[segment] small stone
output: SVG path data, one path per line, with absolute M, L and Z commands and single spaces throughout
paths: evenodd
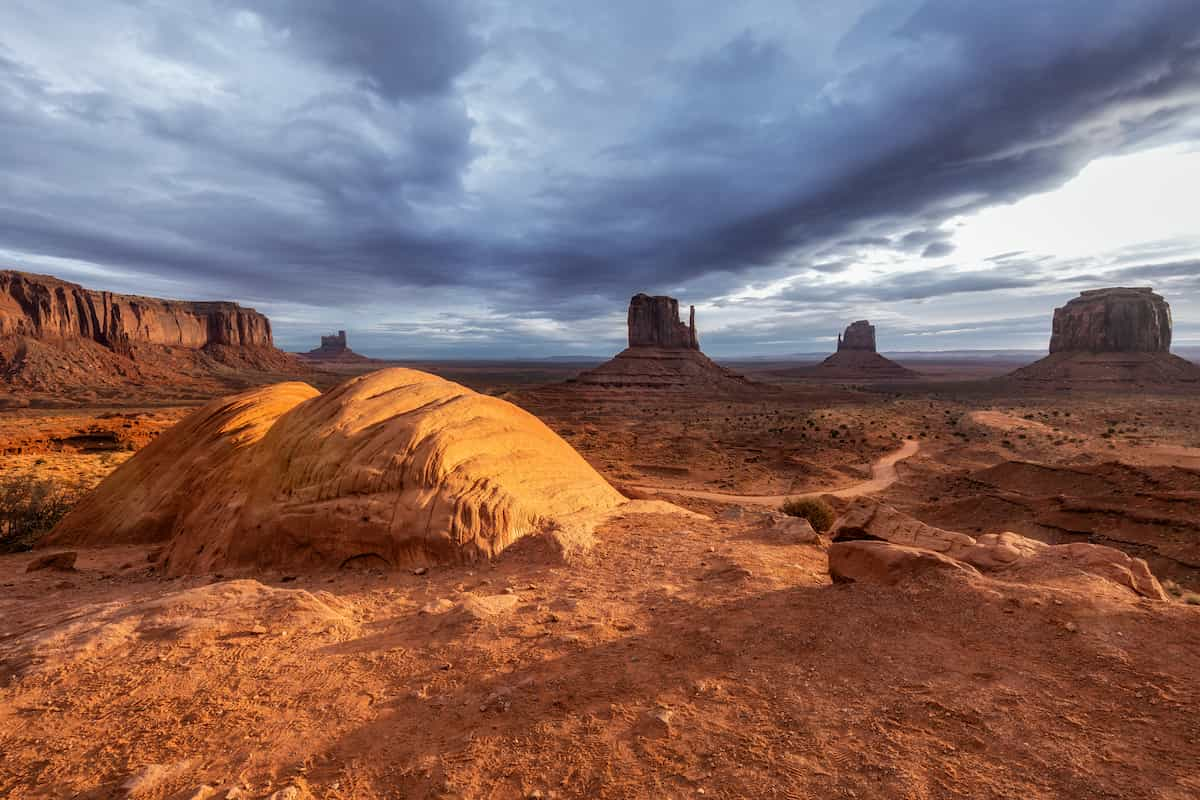
M 427 568 L 422 566 L 423 567 L 417 567 L 412 570 L 413 575 L 421 576 L 427 574 L 428 570 Z
M 442 598 L 428 603 L 420 609 L 419 614 L 428 615 L 444 614 L 451 610 L 455 607 L 455 603 L 448 599 Z
M 641 735 L 650 738 L 663 738 L 671 736 L 673 732 L 672 723 L 674 715 L 670 709 L 663 707 L 658 707 L 646 713 L 639 727 Z

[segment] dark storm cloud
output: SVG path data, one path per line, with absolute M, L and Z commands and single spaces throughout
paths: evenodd
M 252 9 L 272 26 L 276 34 L 389 99 L 398 100 L 446 94 L 452 89 L 452 83 L 481 52 L 481 43 L 471 29 L 474 18 L 470 3 L 441 0 L 353 0 L 257 0 L 247 3 L 225 0 L 225 7 Z
M 0 15 L 0 250 L 171 280 L 201 295 L 263 298 L 345 311 L 373 301 L 419 305 L 431 290 L 445 290 L 493 315 L 493 322 L 455 327 L 481 343 L 542 334 L 519 315 L 531 309 L 548 331 L 590 309 L 617 310 L 633 290 L 687 291 L 699 302 L 754 283 L 804 274 L 839 280 L 870 248 L 930 260 L 953 254 L 948 218 L 1055 187 L 1094 157 L 1181 138 L 1200 107 L 1200 5 L 1190 0 L 1015 0 L 1005 3 L 903 0 L 833 6 L 768 0 L 740 4 L 611 2 L 558 9 L 513 2 L 209 0 L 183 5 L 114 0 L 80 4 L 14 0 Z M 908 301 L 1024 288 L 1048 276 L 1009 252 L 982 269 L 907 270 L 865 288 L 818 282 L 804 297 Z M 1160 278 L 1186 284 L 1186 273 Z

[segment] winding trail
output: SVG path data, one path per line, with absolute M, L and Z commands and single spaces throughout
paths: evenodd
M 871 467 L 872 479 L 839 489 L 814 491 L 779 495 L 740 495 L 698 490 L 675 489 L 663 487 L 635 486 L 636 490 L 650 494 L 668 494 L 722 502 L 777 506 L 788 499 L 819 496 L 827 493 L 844 499 L 877 492 L 887 488 L 897 480 L 896 463 L 916 454 L 921 446 L 919 440 L 906 440 L 901 447 L 879 458 Z

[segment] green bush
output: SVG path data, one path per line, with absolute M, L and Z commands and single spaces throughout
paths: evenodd
M 84 486 L 77 484 L 66 484 L 54 478 L 40 478 L 30 475 L 16 475 L 0 477 L 0 552 L 16 552 L 30 549 L 42 535 L 50 531 L 86 491 Z
M 822 500 L 814 498 L 793 498 L 784 502 L 779 510 L 786 514 L 806 519 L 819 534 L 829 530 L 835 519 L 835 514 L 832 508 Z

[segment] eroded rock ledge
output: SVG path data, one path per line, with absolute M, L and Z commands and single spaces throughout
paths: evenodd
M 271 326 L 266 316 L 232 302 L 193 302 L 126 295 L 93 290 L 49 276 L 5 270 L 0 272 L 0 336 L 21 336 L 39 340 L 83 339 L 97 343 L 115 352 L 127 354 L 133 345 L 144 343 L 198 349 L 213 345 L 239 347 L 273 347 Z

